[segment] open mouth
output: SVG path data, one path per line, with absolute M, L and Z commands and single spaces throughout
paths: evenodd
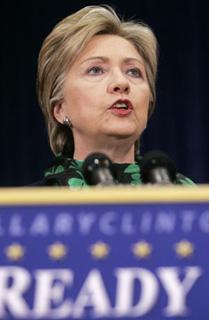
M 126 103 L 122 102 L 117 102 L 117 103 L 113 105 L 113 108 L 121 109 L 125 110 L 129 109 L 129 107 Z
M 115 102 L 109 109 L 113 111 L 115 114 L 120 115 L 124 115 L 124 116 L 129 114 L 133 109 L 133 107 L 130 101 L 128 100 L 119 100 Z

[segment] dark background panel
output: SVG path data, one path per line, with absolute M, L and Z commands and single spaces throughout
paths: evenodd
M 209 23 L 207 5 L 203 1 L 193 0 L 188 1 L 172 0 L 168 1 L 154 0 L 140 0 L 136 2 L 126 1 L 108 1 L 104 3 L 113 5 L 122 16 L 145 22 L 151 26 L 158 39 L 160 52 L 159 59 L 159 68 L 157 82 L 157 102 L 156 109 L 142 138 L 141 145 L 141 152 L 144 153 L 150 150 L 159 149 L 169 154 L 176 163 L 178 170 L 191 178 L 198 183 L 209 183 L 209 172 L 208 168 L 209 158 L 208 142 L 209 136 L 208 85 L 209 63 Z M 0 59 L 1 73 L 0 81 L 1 89 L 0 101 L 1 111 L 1 127 L 0 131 L 1 143 L 1 152 L 0 163 L 1 167 L 0 186 L 10 186 L 27 185 L 41 178 L 44 170 L 48 165 L 53 157 L 49 147 L 44 121 L 37 101 L 35 84 L 38 53 L 42 42 L 54 25 L 64 17 L 86 5 L 100 4 L 100 1 L 71 1 L 67 0 L 55 1 L 33 1 L 20 0 L 13 3 L 9 1 L 1 1 L 0 8 L 1 17 L 0 21 L 1 43 Z

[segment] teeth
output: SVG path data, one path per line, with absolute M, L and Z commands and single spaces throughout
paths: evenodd
M 124 103 L 116 103 L 114 106 L 114 107 L 119 108 L 123 108 L 128 109 L 128 106 Z

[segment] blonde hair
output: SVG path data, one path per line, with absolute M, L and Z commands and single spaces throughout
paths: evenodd
M 43 112 L 47 126 L 50 144 L 52 151 L 56 154 L 60 152 L 66 153 L 72 157 L 74 151 L 73 138 L 71 129 L 59 123 L 55 118 L 53 114 L 53 109 L 55 105 L 63 100 L 63 86 L 66 75 L 75 58 L 87 44 L 93 36 L 100 34 L 111 34 L 120 36 L 131 42 L 136 48 L 144 60 L 147 77 L 150 89 L 151 96 L 149 110 L 149 114 L 152 113 L 156 99 L 155 84 L 157 68 L 157 42 L 155 36 L 150 28 L 144 24 L 138 22 L 130 21 L 126 22 L 119 18 L 113 9 L 109 6 L 87 6 L 73 14 L 68 16 L 58 23 L 44 41 L 41 48 L 38 61 L 37 88 L 39 102 Z

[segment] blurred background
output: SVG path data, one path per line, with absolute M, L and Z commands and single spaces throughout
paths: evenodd
M 173 159 L 176 164 L 178 171 L 189 177 L 198 183 L 209 183 L 209 109 L 207 96 L 209 89 L 208 83 L 209 67 L 209 23 L 207 5 L 199 0 L 172 0 L 168 1 L 156 0 L 121 1 L 71 1 L 67 0 L 51 1 L 42 0 L 30 1 L 23 0 L 13 1 L 2 0 L 0 6 L 1 17 L 0 21 L 1 43 L 0 57 L 1 69 L 0 81 L 1 85 L 0 106 L 1 113 L 0 146 L 1 150 L 0 163 L 1 170 L 0 179 L 0 186 L 17 186 L 26 185 L 42 178 L 44 169 L 49 165 L 53 157 L 48 144 L 48 140 L 44 122 L 36 97 L 36 72 L 38 55 L 42 42 L 56 23 L 66 16 L 76 11 L 84 6 L 104 3 L 112 5 L 121 16 L 145 22 L 155 31 L 159 44 L 159 63 L 157 83 L 157 103 L 155 111 L 141 140 L 141 153 L 157 149 L 165 152 Z

